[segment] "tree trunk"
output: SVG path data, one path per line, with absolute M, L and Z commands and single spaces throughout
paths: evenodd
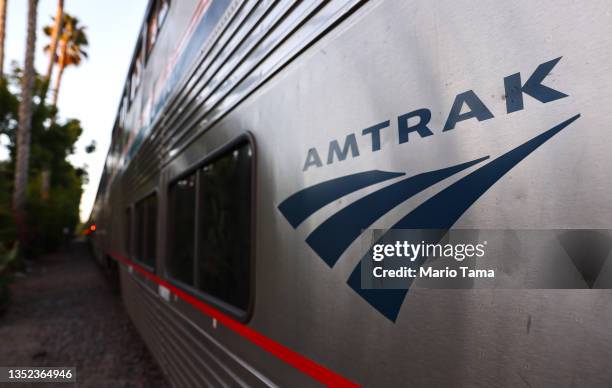
M 52 106 L 57 109 L 57 104 L 59 92 L 60 87 L 63 74 L 65 67 L 65 60 L 67 53 L 67 42 L 62 42 L 62 53 L 60 54 L 59 65 L 58 73 L 56 79 L 55 87 L 53 91 Z M 56 115 L 54 114 L 53 123 Z
M 34 63 L 36 35 L 36 25 L 38 0 L 28 0 L 28 8 L 27 31 L 26 48 L 24 66 L 21 89 L 21 99 L 19 109 L 19 122 L 17 136 L 17 152 L 15 172 L 15 183 L 13 201 L 17 233 L 20 244 L 20 249 L 22 252 L 26 245 L 27 232 L 26 221 L 26 208 L 29 158 L 30 148 L 30 135 L 32 116 L 32 96 L 35 76 Z
M 6 16 L 7 0 L 0 0 L 0 78 L 4 78 L 4 56 L 5 40 L 6 20 Z
M 42 91 L 41 96 L 41 105 L 45 101 L 51 79 L 53 69 L 57 56 L 56 54 L 58 41 L 62 28 L 62 24 L 64 4 L 64 0 L 58 0 L 58 3 L 56 12 L 55 21 L 52 33 L 50 45 L 49 56 L 49 61 L 46 74 L 43 83 Z

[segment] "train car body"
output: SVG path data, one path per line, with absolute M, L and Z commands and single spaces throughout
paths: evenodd
M 407 292 L 364 293 L 351 280 L 364 249 L 343 233 L 354 225 L 351 218 L 331 229 L 325 222 L 336 213 L 403 177 L 437 170 L 487 156 L 494 161 L 515 150 L 523 152 L 519 162 L 479 188 L 474 200 L 455 205 L 463 209 L 428 214 L 421 227 L 433 226 L 442 217 L 444 227 L 525 229 L 568 228 L 609 229 L 612 216 L 611 141 L 607 113 L 612 105 L 611 3 L 604 1 L 479 2 L 455 1 L 266 1 L 174 0 L 151 2 L 126 84 L 91 221 L 98 227 L 92 238 L 97 258 L 104 263 L 118 263 L 122 293 L 128 312 L 163 370 L 175 386 L 304 386 L 354 384 L 373 386 L 611 386 L 609 363 L 612 352 L 610 292 L 603 290 L 411 290 Z M 385 197 L 373 202 L 389 211 L 359 218 L 359 228 L 390 228 L 425 201 L 452 183 L 445 178 L 403 201 Z M 458 174 L 463 178 L 476 169 L 471 166 Z

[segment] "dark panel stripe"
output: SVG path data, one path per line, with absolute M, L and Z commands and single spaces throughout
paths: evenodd
M 328 204 L 341 197 L 368 186 L 387 180 L 404 175 L 404 173 L 379 171 L 380 170 L 372 170 L 341 177 L 326 181 L 309 187 L 295 193 L 280 204 L 278 208 L 288 221 L 295 228 L 316 211 Z
M 333 267 L 341 255 L 356 238 L 360 235 L 362 231 L 383 215 L 409 198 L 446 178 L 489 158 L 487 156 L 472 161 L 433 171 L 422 173 L 405 179 L 385 187 L 362 198 L 339 211 L 325 221 L 309 235 L 306 241 L 310 246 L 329 266 Z
M 393 226 L 392 229 L 449 229 L 473 203 L 504 175 L 544 143 L 581 116 L 578 114 L 490 162 L 482 167 L 469 174 L 431 198 L 415 209 Z M 408 290 L 383 290 L 361 289 L 361 267 L 359 263 L 347 281 L 348 285 L 370 304 L 391 321 L 395 321 Z M 413 266 L 418 267 L 423 264 L 423 260 L 414 260 Z M 436 238 L 431 238 L 431 242 L 435 242 Z M 438 235 L 437 241 L 443 236 Z

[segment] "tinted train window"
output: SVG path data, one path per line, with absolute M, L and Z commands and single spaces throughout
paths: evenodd
M 134 220 L 134 227 L 133 250 L 133 257 L 135 260 L 142 261 L 144 250 L 144 241 L 143 230 L 145 222 L 144 211 L 144 207 L 142 202 L 140 202 L 135 205 Z
M 135 217 L 134 240 L 134 258 L 150 267 L 155 267 L 156 243 L 157 211 L 157 199 L 156 195 L 152 195 L 135 204 Z
M 157 195 L 153 195 L 145 199 L 146 220 L 147 219 L 145 230 L 146 241 L 144 263 L 151 267 L 155 266 L 157 236 Z
M 168 13 L 170 2 L 170 0 L 159 0 L 158 9 L 158 22 L 157 20 L 158 29 L 160 29 L 164 22 Z
M 160 30 L 168 12 L 169 6 L 169 0 L 157 0 L 152 2 L 149 15 L 147 19 L 146 40 L 146 46 L 147 60 L 156 41 Z
M 250 145 L 244 144 L 219 158 L 207 164 L 200 170 L 199 211 L 199 227 L 198 288 L 226 302 L 243 310 L 247 310 L 249 302 L 250 278 L 251 232 L 251 167 L 252 151 Z
M 155 42 L 157 38 L 158 26 L 158 14 L 157 5 L 155 2 L 151 8 L 151 12 L 148 19 L 147 24 L 147 42 L 146 46 L 147 52 L 147 59 Z
M 132 226 L 131 213 L 131 209 L 129 206 L 126 210 L 125 215 L 125 221 L 124 240 L 125 244 L 124 248 L 127 256 L 130 257 L 132 253 L 131 250 L 131 232 Z
M 170 219 L 169 228 L 170 237 L 169 239 L 170 247 L 169 251 L 168 270 L 170 275 L 174 278 L 188 284 L 193 284 L 194 254 L 195 219 L 196 176 L 194 174 L 180 180 L 171 186 L 169 193 L 169 215 Z

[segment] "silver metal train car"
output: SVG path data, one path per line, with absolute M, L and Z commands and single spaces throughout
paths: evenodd
M 612 107 L 612 4 L 608 1 L 362 1 L 351 0 L 303 1 L 151 0 L 125 85 L 91 220 L 98 227 L 91 240 L 99 261 L 118 270 L 124 302 L 141 335 L 173 385 L 182 387 L 215 386 L 611 386 L 612 304 L 607 290 L 364 290 L 357 281 L 363 248 L 356 240 L 363 229 L 414 228 L 575 228 L 608 229 L 612 220 L 612 152 L 609 118 Z M 408 177 L 419 177 L 463 163 L 455 176 L 437 176 L 426 185 L 394 194 L 384 189 Z M 486 172 L 470 162 L 488 156 Z

